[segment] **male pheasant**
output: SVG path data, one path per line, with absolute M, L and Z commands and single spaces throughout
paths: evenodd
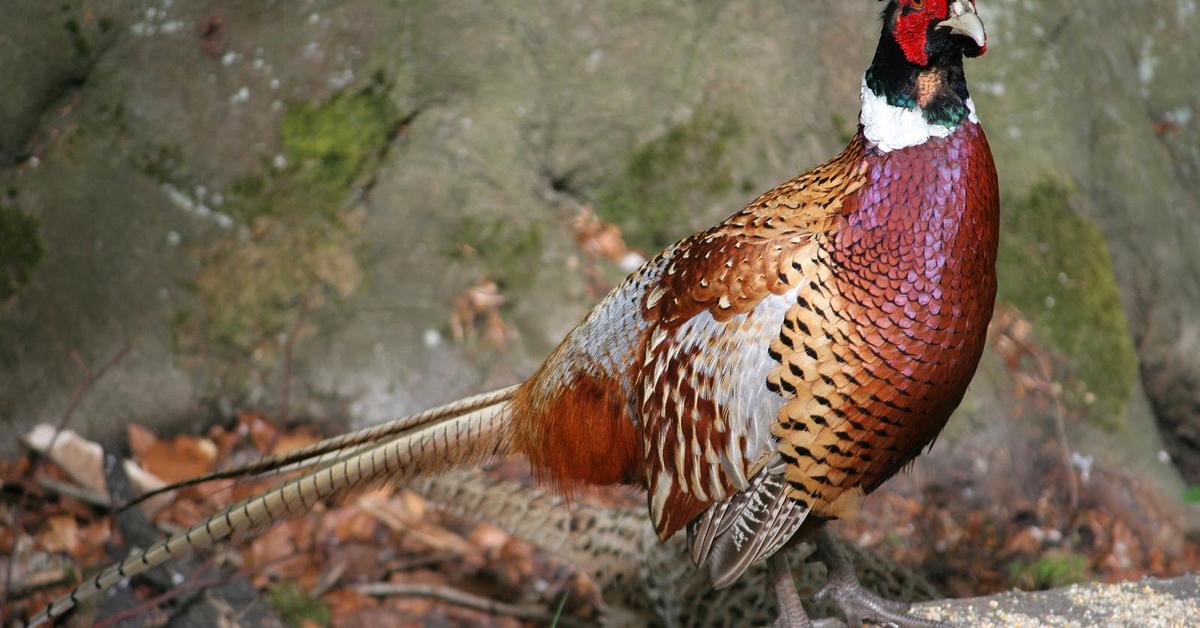
M 399 480 L 515 452 L 528 456 L 536 475 L 566 495 L 596 484 L 627 483 L 646 488 L 651 522 L 662 540 L 686 528 L 693 560 L 709 569 L 715 587 L 728 586 L 753 563 L 768 560 L 784 625 L 808 624 L 780 549 L 794 539 L 818 538 L 824 522 L 851 514 L 859 497 L 874 490 L 932 443 L 963 396 L 980 358 L 994 301 L 999 189 L 991 153 L 966 87 L 962 58 L 984 54 L 988 41 L 973 0 L 888 0 L 876 55 L 863 80 L 860 125 L 849 145 L 835 158 L 767 192 L 719 225 L 670 246 L 612 291 L 523 384 L 317 444 L 301 451 L 215 474 L 221 478 L 287 469 L 308 473 L 233 507 L 96 575 L 34 620 L 58 616 L 86 596 L 177 555 L 305 511 L 316 501 L 374 482 Z M 926 625 L 894 604 L 862 592 L 839 553 L 830 549 L 831 585 L 826 591 L 852 622 L 869 619 L 904 625 Z

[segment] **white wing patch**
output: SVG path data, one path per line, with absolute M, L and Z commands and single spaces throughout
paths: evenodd
M 641 384 L 645 396 L 663 386 L 670 387 L 664 377 L 682 375 L 666 372 L 676 355 L 689 355 L 684 377 L 697 397 L 711 403 L 717 409 L 711 425 L 729 445 L 715 452 L 708 437 L 692 432 L 689 439 L 682 428 L 685 421 L 698 426 L 700 417 L 680 416 L 687 404 L 679 394 L 661 395 L 661 406 L 649 410 L 673 415 L 676 420 L 664 422 L 664 429 L 658 434 L 646 434 L 648 451 L 658 451 L 658 469 L 669 469 L 682 492 L 703 501 L 717 501 L 727 498 L 727 485 L 739 491 L 749 486 L 749 477 L 761 468 L 776 449 L 771 427 L 786 399 L 766 387 L 767 377 L 777 363 L 766 350 L 778 336 L 788 309 L 795 302 L 796 294 L 793 290 L 783 295 L 767 295 L 754 309 L 719 323 L 708 311 L 701 312 L 668 334 L 660 328 L 652 331 L 645 358 L 654 362 Z M 663 508 L 669 492 L 657 489 L 650 495 L 652 513 Z M 664 478 L 649 478 L 650 486 L 661 489 Z M 655 355 L 662 342 L 669 343 L 666 355 Z M 673 447 L 653 446 L 653 439 L 674 443 Z M 674 451 L 674 460 L 660 459 L 666 451 Z M 655 423 L 640 417 L 643 426 Z

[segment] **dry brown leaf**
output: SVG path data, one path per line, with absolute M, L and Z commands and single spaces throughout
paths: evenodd
M 332 614 L 335 618 L 342 617 L 349 617 L 365 609 L 369 609 L 377 606 L 376 600 L 351 588 L 337 588 L 324 595 L 321 599 L 329 604 Z
M 61 515 L 51 517 L 46 520 L 45 528 L 37 537 L 38 546 L 49 552 L 64 552 L 74 556 L 80 554 L 80 535 L 77 520 L 72 516 Z
M 485 523 L 477 526 L 473 531 L 468 538 L 473 544 L 486 551 L 497 551 L 504 547 L 511 539 L 511 535 L 496 527 Z
M 218 452 L 216 444 L 206 438 L 179 436 L 169 441 L 158 440 L 150 444 L 144 453 L 137 458 L 148 471 L 170 483 L 186 480 L 213 471 Z
M 66 472 L 72 481 L 105 497 L 109 497 L 103 469 L 103 450 L 100 445 L 83 438 L 71 430 L 58 430 L 54 425 L 40 424 L 33 427 L 22 439 L 29 448 L 47 456 L 53 463 Z M 131 460 L 124 460 L 124 468 L 136 493 L 139 494 L 165 486 L 166 482 Z M 144 511 L 150 514 L 158 512 L 173 498 L 173 493 L 167 493 L 145 501 L 141 506 Z
M 269 454 L 279 436 L 279 429 L 260 412 L 243 411 L 238 414 L 238 432 L 249 436 L 255 448 L 262 454 Z
M 256 538 L 242 554 L 245 566 L 250 569 L 261 569 L 260 573 L 267 576 L 275 574 L 300 575 L 294 565 L 303 561 L 286 561 L 289 557 L 298 556 L 300 549 L 296 543 L 297 527 L 295 522 L 289 522 L 275 527 Z
M 218 459 L 224 459 L 231 454 L 237 445 L 241 443 L 244 435 L 238 429 L 228 430 L 222 426 L 216 425 L 209 429 L 207 436 L 217 445 L 218 453 Z
M 484 277 L 473 286 L 466 289 L 455 298 L 450 320 L 451 333 L 455 340 L 461 342 L 482 334 L 485 340 L 497 348 L 502 348 L 515 336 L 515 332 L 504 323 L 499 309 L 506 301 L 495 282 Z
M 271 451 L 272 454 L 283 454 L 318 442 L 322 439 L 312 431 L 310 427 L 302 427 L 295 430 L 280 433 L 275 441 L 274 446 Z
M 400 507 L 413 518 L 421 518 L 425 517 L 429 510 L 429 503 L 425 498 L 410 490 L 402 490 L 391 499 L 398 502 Z
M 374 539 L 378 526 L 378 521 L 360 508 L 350 507 L 336 509 L 331 511 L 322 517 L 319 538 L 324 539 L 335 538 L 342 542 L 349 541 L 370 541 Z
M 149 429 L 137 423 L 130 423 L 127 427 L 127 437 L 129 446 L 131 452 L 136 459 L 143 459 L 153 447 L 159 443 L 158 437 Z
M 460 554 L 466 554 L 474 551 L 474 546 L 460 536 L 446 529 L 426 523 L 415 517 L 407 510 L 402 501 L 384 498 L 380 492 L 374 492 L 363 496 L 358 502 L 358 506 L 381 523 L 406 539 L 412 540 L 428 548 Z

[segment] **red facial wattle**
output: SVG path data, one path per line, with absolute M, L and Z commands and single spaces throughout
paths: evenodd
M 907 60 L 912 63 L 923 66 L 928 64 L 927 39 L 928 28 L 930 23 L 948 14 L 948 0 L 901 0 L 897 13 L 897 20 L 893 33 Z
M 953 2 L 959 7 L 951 16 L 950 3 L 954 0 L 900 0 L 893 35 L 908 62 L 923 66 L 928 65 L 929 61 L 928 48 L 928 36 L 930 24 L 939 24 L 951 18 L 966 13 L 977 21 L 976 6 L 975 0 L 960 0 Z M 979 50 L 969 52 L 967 56 L 978 56 L 987 51 L 986 34 L 980 38 L 973 35 L 967 35 L 976 41 Z

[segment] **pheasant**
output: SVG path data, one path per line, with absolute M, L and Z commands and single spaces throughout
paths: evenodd
M 846 148 L 831 160 L 770 190 L 720 224 L 668 247 L 613 290 L 561 343 L 527 382 L 196 480 L 288 471 L 301 474 L 98 573 L 34 619 L 60 616 L 80 600 L 175 556 L 304 512 L 316 502 L 375 482 L 396 482 L 517 453 L 529 458 L 535 477 L 567 497 L 595 484 L 633 484 L 647 491 L 650 523 L 663 542 L 685 529 L 693 562 L 707 570 L 716 589 L 730 586 L 751 566 L 766 562 L 782 625 L 809 625 L 781 548 L 813 538 L 830 568 L 830 584 L 817 595 L 833 601 L 853 626 L 866 619 L 904 626 L 930 625 L 898 605 L 863 591 L 843 555 L 823 531 L 826 521 L 852 516 L 857 503 L 931 445 L 961 400 L 980 359 L 995 297 L 999 191 L 993 158 L 966 86 L 962 59 L 984 54 L 988 40 L 973 0 L 888 0 L 876 54 L 863 79 L 860 126 Z

